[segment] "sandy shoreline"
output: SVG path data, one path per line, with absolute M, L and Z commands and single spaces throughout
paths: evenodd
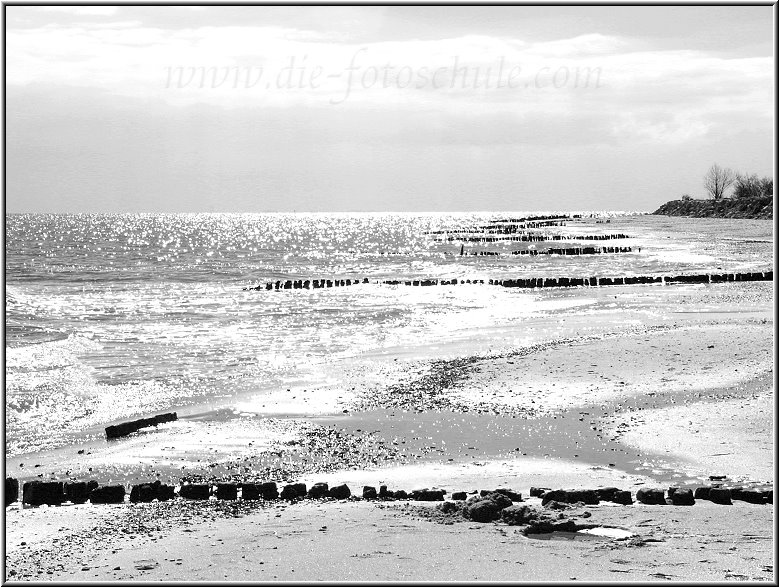
M 389 380 L 374 405 L 357 406 L 354 393 L 327 396 L 328 409 L 262 419 L 242 405 L 206 421 L 183 419 L 111 445 L 99 440 L 84 446 L 82 455 L 71 447 L 40 455 L 6 458 L 7 473 L 22 478 L 90 478 L 123 483 L 159 478 L 173 483 L 184 477 L 208 479 L 233 478 L 345 482 L 359 495 L 363 484 L 407 489 L 438 485 L 452 491 L 512 487 L 526 495 L 530 487 L 587 488 L 614 486 L 635 491 L 641 487 L 704 483 L 712 473 L 743 481 L 773 483 L 773 293 L 763 288 L 741 314 L 680 312 L 675 320 L 594 337 L 585 331 L 575 342 L 542 345 L 534 352 L 450 360 L 417 367 L 401 380 Z M 538 541 L 519 535 L 516 528 L 498 524 L 436 524 L 398 503 L 345 502 L 254 505 L 243 503 L 167 504 L 33 508 L 6 507 L 7 578 L 57 580 L 512 580 L 773 580 L 773 508 L 739 502 L 727 507 L 700 501 L 693 507 L 588 505 L 592 519 L 663 540 L 638 546 L 606 541 Z M 720 308 L 734 302 L 715 289 L 712 305 Z M 144 571 L 136 561 L 155 560 Z

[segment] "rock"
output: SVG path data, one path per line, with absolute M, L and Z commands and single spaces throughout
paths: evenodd
M 512 506 L 511 499 L 501 493 L 495 492 L 491 492 L 484 495 L 474 496 L 468 499 L 463 508 L 463 515 L 466 517 L 478 522 L 486 522 L 499 518 L 502 510 Z
M 318 499 L 327 497 L 329 489 L 328 483 L 320 482 L 312 485 L 308 492 L 308 497 L 314 499 Z
M 215 488 L 215 495 L 217 499 L 224 500 L 236 500 L 238 488 L 237 484 L 229 483 L 218 483 Z
M 393 497 L 393 496 L 392 492 L 388 491 L 388 489 L 386 485 L 381 485 L 379 489 L 378 496 L 379 498 L 384 499 L 389 499 Z
M 453 513 L 459 511 L 462 506 L 451 501 L 445 501 L 435 507 L 443 513 L 448 514 Z
M 182 484 L 179 491 L 179 496 L 186 499 L 199 500 L 208 500 L 210 492 L 208 484 Z
M 394 493 L 394 498 L 397 499 L 407 499 L 408 495 L 406 491 L 401 489 L 399 490 L 395 490 Z
M 296 499 L 306 497 L 306 485 L 303 483 L 292 483 L 284 486 L 281 492 L 280 497 L 282 499 L 291 501 Z
M 6 477 L 5 482 L 5 488 L 4 499 L 6 507 L 12 503 L 18 501 L 19 487 L 19 483 L 17 479 L 10 477 Z
M 45 504 L 50 505 L 60 505 L 64 499 L 64 488 L 62 482 L 54 482 L 32 481 L 24 483 L 22 490 L 23 497 L 22 498 L 23 504 L 37 506 Z
M 716 488 L 712 487 L 709 492 L 709 496 L 708 499 L 712 502 L 721 505 L 732 505 L 731 493 L 730 489 L 726 488 Z
M 514 502 L 522 502 L 522 497 L 520 493 L 508 488 L 498 488 L 494 490 L 494 493 L 499 493 L 506 496 Z
M 691 506 L 695 504 L 694 496 L 692 490 L 690 489 L 675 488 L 675 490 L 670 496 L 671 501 L 673 505 Z
M 261 493 L 264 500 L 273 500 L 278 499 L 279 495 L 276 483 L 272 481 L 268 482 L 263 482 L 260 486 Z
M 677 486 L 672 486 L 668 488 L 667 492 L 667 496 L 670 500 L 672 498 L 675 492 L 679 489 L 681 489 Z
M 261 486 L 259 484 L 245 483 L 241 485 L 241 498 L 244 500 L 259 500 L 262 494 L 261 490 Z
M 467 493 L 463 491 L 464 492 L 453 492 L 451 498 L 453 500 L 459 501 L 463 501 L 467 499 Z
M 377 491 L 376 491 L 375 487 L 369 486 L 364 486 L 362 494 L 363 499 L 368 499 L 370 500 L 377 499 L 378 495 Z
M 92 490 L 90 493 L 89 499 L 92 504 L 107 504 L 124 503 L 125 489 L 123 485 L 108 485 L 106 486 L 102 486 Z
M 445 491 L 441 489 L 426 489 L 421 489 L 413 490 L 410 495 L 410 499 L 417 501 L 442 501 L 444 498 Z
M 526 505 L 515 504 L 501 510 L 500 515 L 503 521 L 510 525 L 525 525 L 538 519 L 539 514 L 536 510 Z
M 495 501 L 486 497 L 479 497 L 474 501 L 468 500 L 463 508 L 463 516 L 474 521 L 483 523 L 492 521 L 498 519 L 500 516 L 501 509 Z
M 698 499 L 709 500 L 709 493 L 712 487 L 706 486 L 702 487 L 696 487 L 694 491 L 694 499 Z
M 337 499 L 346 499 L 351 496 L 351 492 L 349 488 L 345 483 L 341 485 L 330 488 L 328 492 L 328 496 Z
M 562 510 L 567 509 L 571 506 L 566 503 L 553 500 L 543 503 L 543 507 L 548 509 L 555 510 Z
M 494 501 L 499 506 L 500 511 L 512 505 L 512 501 L 509 497 L 503 494 L 496 491 L 490 493 L 485 497 Z
M 637 491 L 636 498 L 640 503 L 651 505 L 664 505 L 666 504 L 664 492 L 662 489 L 646 488 L 642 488 Z
M 544 493 L 548 491 L 551 491 L 551 488 L 531 487 L 530 490 L 529 495 L 532 497 L 543 497 Z

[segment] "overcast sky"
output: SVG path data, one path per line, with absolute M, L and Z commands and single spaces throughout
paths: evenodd
M 684 193 L 703 198 L 702 176 L 712 163 L 773 176 L 773 65 L 772 7 L 641 7 L 399 7 L 288 7 L 6 6 L 6 211 L 104 212 L 419 211 L 524 210 L 649 210 Z

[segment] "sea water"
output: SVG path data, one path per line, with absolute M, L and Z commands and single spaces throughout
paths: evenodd
M 485 285 L 414 287 L 381 284 L 385 280 L 441 279 L 484 280 L 517 277 L 582 277 L 770 270 L 773 260 L 772 223 L 764 221 L 688 219 L 628 214 L 583 214 L 583 218 L 535 232 L 572 235 L 626 233 L 631 238 L 605 241 L 581 241 L 580 246 L 630 246 L 631 253 L 571 256 L 507 254 L 528 247 L 546 248 L 543 243 L 495 242 L 459 242 L 460 230 L 479 227 L 495 219 L 548 214 L 539 211 L 438 214 L 14 214 L 6 215 L 6 429 L 7 457 L 62 446 L 85 437 L 102 435 L 103 426 L 127 418 L 206 405 L 246 405 L 247 398 L 280 397 L 297 386 L 339 386 L 339 370 L 382 361 L 496 352 L 572 333 L 578 323 L 603 324 L 602 317 L 625 311 L 633 318 L 653 312 L 654 301 L 615 300 L 594 288 L 564 290 L 523 290 Z M 244 289 L 273 280 L 368 278 L 370 283 L 347 287 L 273 291 Z M 272 404 L 248 401 L 259 412 L 277 413 Z M 502 252 L 500 256 L 459 255 L 463 250 Z M 551 247 L 577 246 L 575 242 L 553 241 Z

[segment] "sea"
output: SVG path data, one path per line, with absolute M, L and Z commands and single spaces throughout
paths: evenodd
M 767 221 L 674 218 L 627 212 L 576 211 L 563 225 L 534 228 L 529 232 L 570 236 L 623 234 L 629 237 L 606 241 L 478 242 L 463 237 L 511 219 L 565 214 L 552 210 L 465 213 L 87 214 L 6 214 L 5 219 L 5 345 L 6 457 L 34 453 L 102 436 L 105 425 L 165 411 L 196 415 L 221 404 L 278 414 L 263 398 L 279 396 L 302 385 L 338 387 L 340 371 L 364 369 L 367 376 L 386 362 L 496 353 L 577 333 L 607 329 L 615 322 L 661 322 L 673 312 L 672 304 L 663 306 L 669 286 L 645 286 L 641 294 L 613 296 L 603 288 L 518 289 L 488 285 L 490 278 L 616 276 L 771 270 L 773 262 L 773 223 Z M 511 252 L 548 246 L 631 247 L 630 252 L 577 255 L 516 255 Z M 360 279 L 359 286 L 268 290 L 263 285 L 275 280 Z M 456 279 L 459 284 L 426 287 L 384 284 L 385 280 Z

